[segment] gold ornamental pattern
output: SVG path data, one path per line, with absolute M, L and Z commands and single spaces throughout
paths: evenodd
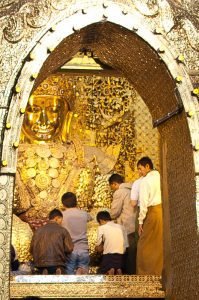
M 48 160 L 41 159 L 38 163 L 38 169 L 41 171 L 45 171 L 49 168 L 50 164 L 49 164 Z
M 13 220 L 12 239 L 12 243 L 15 248 L 20 262 L 26 262 L 31 260 L 32 258 L 32 256 L 30 254 L 30 244 L 33 234 L 33 233 L 28 223 L 24 222 L 19 218 L 15 215 L 13 215 Z
M 24 283 L 22 277 L 20 283 L 16 281 L 14 277 L 11 280 L 11 298 L 24 297 L 30 295 L 44 297 L 48 294 L 48 298 L 54 299 L 58 297 L 63 299 L 67 294 L 67 297 L 74 298 L 80 298 L 78 297 L 87 298 L 119 298 L 144 298 L 142 297 L 151 298 L 165 298 L 165 293 L 161 289 L 160 276 L 127 276 L 129 275 L 121 276 L 102 276 L 104 275 L 97 276 L 87 275 L 83 275 L 79 281 L 74 282 L 70 280 L 70 275 L 62 276 L 59 283 L 52 281 L 48 279 L 48 283 L 40 282 L 38 277 L 38 284 L 34 280 L 33 282 L 34 277 L 30 276 L 28 283 Z
M 35 179 L 35 183 L 38 188 L 42 190 L 47 189 L 51 182 L 51 181 L 50 177 L 46 174 L 38 174 Z
M 108 178 L 112 172 L 118 172 L 125 176 L 127 172 L 130 179 L 137 156 L 135 145 L 135 138 L 136 134 L 135 127 L 134 112 L 135 108 L 141 100 L 131 85 L 124 78 L 91 76 L 80 77 L 76 76 L 71 77 L 62 75 L 61 85 L 65 79 L 66 87 L 71 86 L 73 87 L 76 98 L 73 103 L 73 117 L 70 126 L 68 139 L 66 143 L 61 143 L 59 139 L 55 142 L 50 144 L 33 144 L 21 143 L 19 147 L 18 162 L 17 184 L 15 194 L 14 211 L 16 214 L 23 213 L 27 220 L 42 219 L 46 219 L 50 210 L 57 207 L 62 209 L 61 198 L 62 194 L 67 191 L 74 192 L 77 196 L 79 207 L 89 211 L 95 220 L 96 214 L 100 209 L 109 209 L 111 205 L 112 194 L 108 182 Z M 89 231 L 90 254 L 94 257 L 94 247 L 96 240 L 96 226 L 89 226 Z M 140 114 L 140 119 L 145 114 L 145 123 L 151 123 L 150 114 L 147 110 L 142 107 Z M 48 94 L 48 88 L 52 79 L 47 79 L 43 84 L 42 89 L 46 88 L 45 92 Z M 150 136 L 151 129 L 148 126 L 146 134 Z M 153 130 L 154 141 L 156 137 L 156 130 Z M 70 96 L 66 99 L 70 106 Z M 127 163 L 133 167 L 126 168 Z M 94 266 L 92 272 L 96 271 Z
M 50 208 L 55 207 L 60 207 L 60 199 L 57 199 L 59 189 L 66 179 L 70 170 L 70 165 L 65 164 L 66 154 L 66 147 L 55 145 L 36 145 L 22 144 L 19 148 L 17 181 L 20 184 L 20 188 L 16 187 L 15 195 L 15 212 L 17 213 L 24 212 L 30 218 L 40 218 L 47 217 Z M 40 208 L 45 204 L 43 203 L 48 197 L 49 203 L 44 213 Z M 26 199 L 30 199 L 28 204 Z

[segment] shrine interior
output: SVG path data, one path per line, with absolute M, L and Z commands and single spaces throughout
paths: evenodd
M 156 298 L 195 300 L 198 295 L 198 263 L 199 193 L 199 84 L 198 1 L 181 1 L 167 0 L 147 1 L 127 0 L 99 1 L 31 0 L 2 0 L 0 6 L 1 60 L 0 79 L 0 152 L 1 156 L 0 171 L 0 299 L 41 299 L 75 299 Z M 114 172 L 123 175 L 125 183 L 133 183 L 138 177 L 137 162 L 144 156 L 150 157 L 153 163 L 148 171 L 158 169 L 158 202 L 147 204 L 151 211 L 155 205 L 162 213 L 162 222 L 158 229 L 162 229 L 160 243 L 152 237 L 155 247 L 151 248 L 147 240 L 146 245 L 153 250 L 141 257 L 139 249 L 144 251 L 148 247 L 142 246 L 142 231 L 144 225 L 146 214 L 140 222 L 144 200 L 138 195 L 145 190 L 137 187 L 137 199 L 142 205 L 136 216 L 134 232 L 135 241 L 134 264 L 126 263 L 135 269 L 131 273 L 121 266 L 130 248 L 126 243 L 120 265 L 103 272 L 99 270 L 101 256 L 96 253 L 97 232 L 101 229 L 96 219 L 97 213 L 102 210 L 111 210 L 114 196 L 109 178 Z M 54 272 L 34 266 L 30 246 L 34 232 L 48 222 L 50 212 L 55 208 L 63 210 L 61 198 L 66 191 L 76 193 L 79 208 L 88 212 L 92 217 L 87 229 L 90 261 L 89 272 L 65 276 L 65 261 L 62 270 L 58 267 Z M 151 263 L 156 253 L 161 259 L 161 271 L 138 272 L 139 259 Z M 20 262 L 18 270 L 12 271 L 13 245 L 16 251 L 16 263 Z M 104 234 L 98 245 L 103 247 Z M 131 201 L 131 210 L 136 201 Z M 148 231 L 154 234 L 154 227 Z M 139 170 L 142 177 L 147 175 Z M 118 236 L 112 240 L 118 242 Z
M 94 275 L 97 271 L 99 257 L 95 252 L 96 235 L 97 227 L 96 215 L 99 210 L 109 209 L 112 197 L 108 182 L 110 175 L 116 172 L 124 176 L 126 182 L 131 182 L 138 177 L 136 162 L 143 156 L 147 155 L 152 158 L 157 169 L 159 169 L 160 159 L 160 140 L 157 128 L 153 128 L 152 119 L 150 112 L 142 98 L 130 82 L 111 68 L 101 64 L 93 52 L 84 50 L 79 52 L 69 61 L 39 84 L 29 98 L 24 118 L 18 152 L 18 157 L 14 203 L 13 210 L 12 243 L 16 249 L 21 266 L 21 274 L 28 274 L 33 272 L 31 264 L 32 258 L 29 251 L 33 231 L 47 222 L 48 213 L 54 208 L 62 209 L 61 198 L 62 194 L 68 191 L 73 192 L 77 195 L 79 207 L 90 212 L 93 218 L 88 227 L 88 236 L 91 260 L 89 273 Z

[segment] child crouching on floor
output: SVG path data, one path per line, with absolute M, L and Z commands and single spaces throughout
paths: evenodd
M 123 267 L 124 261 L 124 254 L 128 245 L 127 233 L 126 233 L 125 229 L 122 225 L 114 223 L 111 219 L 110 215 L 108 211 L 100 211 L 97 215 L 97 220 L 100 226 L 99 225 L 97 235 L 96 252 L 103 252 L 101 264 L 99 270 L 100 274 L 115 275 L 113 274 L 121 275 Z

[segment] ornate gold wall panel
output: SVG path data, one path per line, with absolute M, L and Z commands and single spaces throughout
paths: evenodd
M 68 133 L 63 130 L 54 142 L 46 145 L 34 144 L 34 136 L 29 135 L 26 137 L 24 128 L 22 132 L 21 139 L 18 151 L 18 155 L 15 194 L 12 212 L 34 227 L 35 222 L 46 222 L 49 212 L 55 207 L 62 209 L 61 197 L 64 192 L 71 191 L 77 194 L 78 206 L 89 211 L 95 220 L 89 226 L 88 232 L 91 256 L 95 257 L 96 229 L 96 214 L 99 209 L 109 209 L 111 205 L 112 194 L 108 183 L 108 179 L 112 172 L 118 172 L 124 176 L 126 182 L 132 182 L 138 175 L 136 163 L 139 157 L 146 155 L 152 157 L 155 166 L 159 168 L 159 137 L 157 129 L 153 129 L 151 115 L 146 105 L 127 80 L 121 77 L 89 76 L 72 76 L 58 73 L 49 77 L 35 90 L 29 101 L 38 108 L 40 103 L 34 101 L 34 97 L 41 102 L 50 96 L 62 98 L 69 105 L 70 111 L 73 115 L 69 125 Z M 21 262 L 25 262 L 30 260 L 29 248 L 32 235 L 23 222 L 15 216 L 12 231 L 12 241 L 16 249 Z M 27 127 L 26 121 L 30 113 L 32 117 L 39 112 L 32 113 L 28 105 L 22 128 Z M 76 145 L 77 139 L 81 147 L 77 150 Z M 75 163 L 82 153 L 81 162 Z M 49 109 L 46 114 L 51 115 Z M 44 122 L 48 122 L 47 115 Z M 35 124 L 33 124 L 34 130 L 36 130 Z M 64 137 L 67 133 L 69 137 Z
M 13 143 L 18 140 L 23 119 L 20 113 L 20 108 L 26 106 L 33 84 L 31 77 L 33 71 L 37 73 L 43 70 L 38 79 L 37 85 L 49 74 L 77 52 L 82 45 L 90 45 L 101 60 L 120 70 L 128 80 L 134 84 L 149 108 L 154 120 L 166 115 L 176 107 L 177 102 L 173 89 L 177 87 L 183 102 L 185 112 L 193 111 L 196 113 L 188 119 L 185 113 L 160 127 L 161 140 L 167 144 L 166 168 L 168 172 L 169 201 L 171 201 L 171 210 L 164 213 L 170 213 L 171 245 L 172 252 L 170 256 L 173 274 L 169 273 L 169 278 L 172 282 L 171 294 L 177 299 L 196 299 L 197 281 L 193 274 L 197 274 L 196 270 L 198 259 L 198 243 L 197 228 L 199 220 L 198 203 L 196 213 L 196 201 L 198 201 L 198 192 L 195 185 L 195 174 L 199 169 L 199 159 L 197 150 L 198 140 L 198 98 L 192 94 L 193 88 L 198 86 L 197 76 L 199 60 L 198 45 L 198 23 L 197 14 L 198 8 L 197 1 L 190 1 L 186 0 L 182 3 L 174 1 L 108 1 L 102 6 L 103 1 L 74 1 L 68 2 L 60 0 L 18 1 L 1 1 L 0 22 L 0 34 L 1 38 L 0 59 L 1 64 L 0 101 L 1 130 L 0 141 L 3 145 L 2 160 L 7 160 L 8 165 L 1 169 L 2 174 L 9 175 L 7 191 L 8 197 L 1 203 L 9 207 L 0 218 L 6 223 L 0 231 L 2 239 L 0 249 L 3 254 L 1 261 L 0 278 L 2 299 L 8 299 L 9 246 L 11 226 L 11 208 L 13 188 L 13 175 L 16 171 L 16 153 L 13 147 Z M 52 46 L 51 41 L 55 47 L 65 39 L 65 51 L 57 49 L 50 55 L 47 48 Z M 185 67 L 177 63 L 176 59 L 183 50 L 185 59 Z M 29 61 L 29 53 L 33 48 L 39 52 L 36 60 Z M 63 31 L 50 29 L 53 25 L 58 24 L 60 20 L 64 21 L 60 25 Z M 12 98 L 16 83 L 20 85 L 21 91 Z M 96 22 L 101 22 L 100 26 L 91 26 L 85 30 L 82 28 Z M 5 130 L 6 122 L 11 124 L 11 131 Z M 184 235 L 183 243 L 175 238 Z M 22 69 L 23 62 L 27 62 L 24 69 Z M 98 29 L 103 29 L 100 36 Z M 189 219 L 189 226 L 184 226 Z M 186 236 L 191 236 L 191 247 L 190 240 Z M 66 46 L 71 40 L 70 47 Z M 182 267 L 186 266 L 186 273 Z M 112 25 L 106 24 L 108 20 Z M 179 75 L 183 77 L 181 82 Z M 194 86 L 190 81 L 191 77 Z M 70 39 L 65 38 L 70 35 Z M 48 55 L 50 59 L 46 61 Z
M 157 276 L 103 276 L 99 275 L 95 276 L 91 275 L 87 276 L 76 276 L 76 279 L 70 278 L 72 276 L 59 276 L 59 279 L 49 275 L 45 280 L 45 275 L 41 281 L 41 276 L 34 276 L 37 278 L 30 278 L 33 276 L 26 276 L 26 283 L 18 283 L 16 281 L 21 279 L 14 278 L 11 281 L 11 298 L 19 298 L 29 296 L 38 296 L 46 298 L 84 298 L 94 298 L 92 299 L 101 298 L 138 298 L 142 297 L 151 298 L 164 298 L 164 293 L 161 289 L 160 278 Z M 41 282 L 39 284 L 35 282 Z M 23 282 L 23 279 L 20 280 Z
M 11 230 L 10 232 L 12 217 L 12 198 L 14 186 L 14 176 L 0 175 L 0 277 L 1 295 L 1 299 L 9 299 L 9 278 L 10 256 L 10 250 Z
M 141 157 L 146 155 L 150 157 L 154 163 L 154 166 L 158 169 L 160 169 L 160 138 L 159 133 L 157 128 L 153 128 L 152 125 L 152 119 L 145 104 L 141 98 L 138 98 L 136 103 L 134 112 L 135 124 L 135 146 L 137 151 L 136 156 L 136 161 L 138 161 Z

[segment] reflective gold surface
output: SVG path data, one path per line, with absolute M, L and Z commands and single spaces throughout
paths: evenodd
M 77 275 L 73 276 L 69 275 L 65 276 L 62 275 L 58 276 L 32 276 L 17 276 L 11 279 L 11 298 L 19 298 L 31 295 L 32 296 L 38 296 L 46 298 L 80 298 L 78 299 L 86 298 L 90 298 L 94 299 L 99 298 L 146 298 L 164 298 L 165 294 L 161 289 L 160 277 L 156 276 L 112 276 L 94 275 L 96 276 L 88 275 L 79 276 Z
M 33 234 L 33 233 L 28 223 L 22 221 L 15 215 L 13 215 L 12 235 L 12 244 L 16 250 L 17 254 L 17 256 L 20 262 L 27 262 L 31 260 L 32 258 L 32 256 L 30 254 L 30 244 Z
M 1 9 L 1 28 L 2 32 L 1 47 L 1 53 L 3 58 L 1 61 L 1 84 L 0 94 L 2 102 L 1 115 L 1 127 L 3 132 L 3 123 L 8 112 L 8 110 L 15 123 L 20 117 L 16 119 L 15 110 L 10 107 L 10 92 L 18 78 L 16 74 L 21 71 L 21 66 L 27 58 L 27 49 L 34 49 L 35 45 L 40 45 L 40 38 L 44 33 L 43 29 L 45 24 L 54 31 L 56 30 L 55 21 L 73 15 L 77 10 L 81 11 L 86 9 L 91 5 L 91 14 L 93 13 L 92 8 L 96 5 L 96 10 L 100 10 L 101 2 L 97 1 L 76 1 L 54 0 L 50 1 L 46 0 L 25 2 L 17 0 L 3 0 L 0 5 Z M 168 66 L 173 65 L 174 73 L 177 68 L 174 62 L 175 58 L 179 53 L 183 53 L 186 61 L 187 71 L 190 75 L 192 70 L 198 70 L 198 35 L 196 27 L 197 21 L 197 1 L 158 1 L 153 1 L 119 0 L 114 2 L 119 4 L 122 12 L 123 9 L 138 12 L 138 19 L 150 32 L 154 32 L 154 28 L 161 27 L 164 36 L 170 44 L 167 49 L 176 54 L 167 59 L 166 64 Z M 5 172 L 1 177 L 3 182 L 1 189 L 1 199 L 7 199 L 0 204 L 1 219 L 6 219 L 6 227 L 1 230 L 0 234 L 1 266 L 0 283 L 2 299 L 9 299 L 9 290 L 8 286 L 9 276 L 9 248 L 11 225 L 12 202 L 13 187 L 12 180 L 15 169 L 15 160 L 8 160 L 8 173 L 11 172 L 8 176 L 8 183 L 4 183 Z M 175 267 L 173 276 L 174 280 L 172 287 L 173 297 L 183 299 L 189 289 L 189 284 L 190 268 L 181 278 L 181 261 L 188 260 L 191 267 L 194 263 L 197 252 L 195 246 L 192 227 L 190 226 L 191 236 L 193 243 L 183 243 L 188 252 L 181 251 L 178 253 L 179 240 L 173 239 L 172 265 Z M 179 225 L 176 227 L 175 221 L 180 219 L 175 214 L 171 214 L 171 233 L 176 233 L 178 237 L 185 234 Z M 183 100 L 185 107 L 189 107 L 189 94 L 192 89 L 188 84 L 180 93 L 186 95 Z M 12 137 L 1 142 L 5 143 L 5 151 L 12 155 L 10 147 L 13 143 Z M 176 192 L 180 183 L 176 182 L 176 187 L 175 192 L 171 198 L 173 203 L 183 203 L 181 195 L 176 200 Z M 190 133 L 197 131 L 197 122 L 189 122 Z M 124 51 L 129 63 L 132 58 L 130 49 L 129 56 L 124 46 L 121 52 Z M 48 294 L 49 285 L 42 287 L 44 296 Z M 198 76 L 193 75 L 191 79 L 197 86 L 198 82 Z M 100 50 L 106 61 L 105 51 L 100 47 L 100 43 L 96 43 Z M 197 286 L 195 282 L 192 282 L 192 297 L 195 299 L 193 292 Z M 122 17 L 118 22 L 122 26 L 127 26 Z M 28 72 L 21 75 L 27 83 Z M 171 151 L 175 153 L 175 147 L 169 141 Z M 195 166 L 197 170 L 197 163 L 198 159 L 194 152 Z M 195 215 L 189 214 L 189 220 L 195 220 Z M 118 34 L 118 44 L 123 45 L 120 41 L 121 35 Z M 139 76 L 139 72 L 135 71 L 137 79 L 141 82 Z M 74 21 L 78 23 L 80 18 L 78 15 Z M 20 111 L 20 105 L 17 101 L 17 111 Z M 139 24 L 134 25 L 135 30 L 139 29 Z M 110 60 L 113 66 L 117 68 L 117 64 Z M 114 52 L 115 47 L 111 47 L 111 51 L 118 57 Z M 23 288 L 27 295 L 28 286 Z M 170 161 L 176 161 L 169 154 Z M 184 174 L 180 171 L 182 183 Z M 48 69 L 44 69 L 44 78 Z M 168 185 L 170 190 L 174 183 Z M 156 105 L 160 102 L 159 96 Z M 165 89 L 160 84 L 160 89 Z M 167 108 L 170 106 L 165 101 Z M 29 294 L 33 291 L 30 287 Z M 106 51 L 108 57 L 110 51 Z M 30 90 L 27 87 L 26 94 Z M 147 87 L 144 81 L 143 86 Z M 130 20 L 135 20 L 132 16 Z M 23 88 L 18 90 L 23 92 Z M 20 125 L 16 132 L 20 130 Z M 173 212 L 176 207 L 172 207 Z M 177 207 L 176 211 L 181 211 Z M 195 140 L 194 135 L 191 139 Z M 192 123 L 196 124 L 194 128 Z M 131 46 L 135 47 L 136 43 Z M 29 61 L 24 64 L 28 65 Z M 108 32 L 112 36 L 112 32 Z M 159 41 L 161 44 L 161 37 Z M 61 56 L 59 52 L 56 53 Z M 40 65 L 41 61 L 37 64 Z
M 60 98 L 56 95 L 52 96 L 46 95 L 33 95 L 29 99 L 25 114 L 24 119 L 22 130 L 27 139 L 31 142 L 36 142 L 34 141 L 42 142 L 46 142 L 51 141 L 60 136 L 63 126 L 68 110 L 68 104 L 64 99 Z
M 109 209 L 112 197 L 108 182 L 109 175 L 115 171 L 124 175 L 127 181 L 132 181 L 132 175 L 136 176 L 133 170 L 137 154 L 135 144 L 135 128 L 134 119 L 135 103 L 140 103 L 137 94 L 127 81 L 122 78 L 89 76 L 80 77 L 76 76 L 72 77 L 60 75 L 54 75 L 43 82 L 30 97 L 24 118 L 21 140 L 18 150 L 18 162 L 16 180 L 14 208 L 14 212 L 27 222 L 33 225 L 35 221 L 40 222 L 47 220 L 49 211 L 56 207 L 62 209 L 61 197 L 64 192 L 69 191 L 76 193 L 79 207 L 89 211 L 95 220 L 97 212 L 101 209 Z M 95 250 L 97 223 L 94 221 L 89 225 L 88 232 L 91 258 L 95 261 Z M 144 123 L 151 122 L 145 118 L 151 115 L 146 111 Z M 18 247 L 18 252 L 24 257 L 22 248 Z M 96 269 L 91 268 L 91 272 L 96 272 Z M 75 99 L 71 96 L 75 94 Z

